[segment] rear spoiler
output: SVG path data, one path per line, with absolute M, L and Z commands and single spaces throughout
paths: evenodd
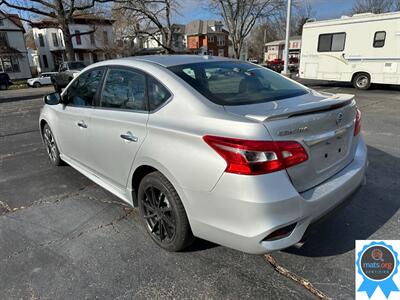
M 246 115 L 246 117 L 262 122 L 272 120 L 283 119 L 287 119 L 293 117 L 315 113 L 319 113 L 336 109 L 352 104 L 355 104 L 354 95 L 350 99 L 348 98 L 343 100 L 335 99 L 329 99 L 329 100 L 311 104 L 298 107 L 294 109 L 287 109 L 277 110 L 273 111 L 273 114 L 267 115 Z

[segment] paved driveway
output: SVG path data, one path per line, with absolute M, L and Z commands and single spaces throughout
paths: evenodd
M 42 99 L 32 99 L 17 101 L 0 99 L 0 299 L 18 298 L 43 299 L 77 299 L 90 298 L 113 299 L 150 298 L 234 298 L 305 299 L 316 297 L 302 286 L 276 272 L 263 256 L 249 255 L 200 240 L 187 251 L 182 253 L 168 253 L 155 246 L 139 223 L 137 212 L 124 205 L 115 197 L 78 173 L 68 166 L 56 168 L 50 166 L 37 129 L 37 121 Z M 351 203 L 334 218 L 322 223 L 311 235 L 308 242 L 300 249 L 292 248 L 272 255 L 282 266 L 313 283 L 316 288 L 334 299 L 354 299 L 354 240 L 374 238 L 385 239 L 400 239 L 400 94 L 398 89 L 376 89 L 361 93 L 347 86 L 321 85 L 313 83 L 314 88 L 333 92 L 356 93 L 363 116 L 362 130 L 368 144 L 370 164 L 367 176 L 367 185 L 354 195 Z

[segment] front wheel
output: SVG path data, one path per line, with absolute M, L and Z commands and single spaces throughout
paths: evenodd
M 45 124 L 43 128 L 43 133 L 42 133 L 45 146 L 51 162 L 54 166 L 58 166 L 62 165 L 62 160 L 61 160 L 59 151 L 53 134 L 48 124 Z
M 194 240 L 185 210 L 179 197 L 175 189 L 165 176 L 157 171 L 145 176 L 140 183 L 138 191 L 138 201 L 139 211 L 146 230 L 156 244 L 169 251 L 179 251 L 190 245 Z
M 42 85 L 38 82 L 35 82 L 33 86 L 35 87 L 33 88 L 38 88 Z
M 366 73 L 358 73 L 353 79 L 353 86 L 358 89 L 362 90 L 366 90 L 370 88 L 371 82 L 370 75 Z

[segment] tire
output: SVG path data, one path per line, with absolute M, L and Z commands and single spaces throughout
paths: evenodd
M 50 162 L 55 166 L 59 166 L 63 164 L 63 163 L 60 157 L 60 153 L 53 134 L 48 124 L 45 124 L 42 131 L 42 135 L 46 150 L 49 156 Z
M 42 86 L 41 85 L 39 82 L 35 82 L 33 85 L 34 88 L 38 88 Z
M 370 76 L 368 73 L 359 73 L 355 75 L 352 82 L 354 87 L 357 89 L 362 90 L 367 90 L 369 89 L 371 85 L 371 81 Z
M 141 219 L 148 233 L 155 243 L 162 248 L 168 251 L 180 251 L 191 244 L 194 240 L 185 210 L 179 197 L 175 189 L 165 176 L 157 171 L 145 176 L 140 183 L 138 191 L 138 203 Z
M 9 87 L 5 84 L 0 84 L 0 90 L 7 90 L 8 88 Z

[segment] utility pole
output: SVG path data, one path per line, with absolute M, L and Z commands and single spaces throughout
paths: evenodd
M 285 48 L 284 67 L 283 74 L 286 76 L 290 75 L 289 74 L 288 70 L 289 56 L 289 47 L 290 29 L 291 11 L 291 0 L 288 0 L 287 8 L 287 12 L 286 31 Z
M 267 28 L 264 28 L 263 43 L 262 59 L 262 63 L 263 61 L 265 64 L 265 60 L 266 44 L 265 46 L 266 42 Z

